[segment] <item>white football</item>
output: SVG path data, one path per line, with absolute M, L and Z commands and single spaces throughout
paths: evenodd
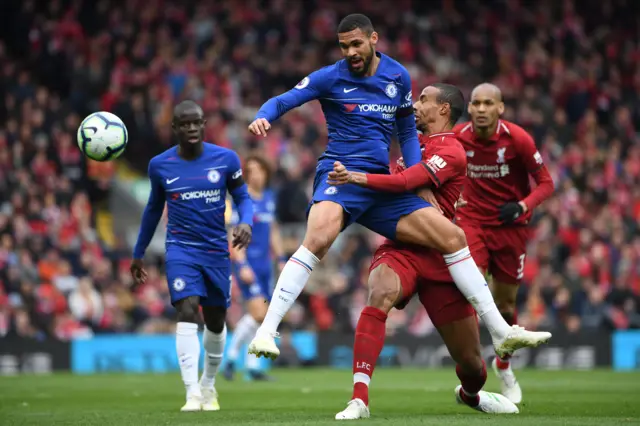
M 120 118 L 112 113 L 102 111 L 93 113 L 86 117 L 79 126 L 77 134 L 77 142 L 80 149 L 87 157 L 97 161 L 109 161 L 118 158 L 124 151 L 128 142 L 128 133 L 125 125 Z

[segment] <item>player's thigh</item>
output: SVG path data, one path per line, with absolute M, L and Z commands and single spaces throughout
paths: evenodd
M 460 221 L 456 223 L 463 231 L 471 254 L 476 264 L 483 274 L 484 274 L 488 271 L 490 258 L 490 254 L 485 241 L 483 228 L 478 225 L 473 223 Z
M 401 240 L 403 233 L 401 224 L 405 222 L 407 217 L 411 216 L 422 210 L 435 210 L 429 203 L 413 193 L 403 193 L 399 194 L 377 194 L 376 203 L 357 219 L 358 223 L 379 234 L 394 241 Z
M 313 194 L 308 213 L 307 231 L 303 245 L 315 254 L 319 254 L 307 246 L 319 247 L 318 251 L 325 250 L 323 256 L 341 231 L 355 221 L 375 203 L 378 194 L 373 190 L 355 185 L 332 186 L 327 183 L 328 175 L 332 168 L 324 167 L 317 171 L 314 182 Z
M 474 309 L 464 296 L 457 288 L 453 282 L 441 282 L 426 280 L 420 280 L 418 287 L 418 293 L 420 301 L 425 308 L 430 318 L 442 337 L 452 357 L 457 363 L 472 366 L 477 363 L 481 364 L 479 329 Z
M 403 309 L 416 292 L 417 278 L 417 269 L 409 251 L 396 248 L 393 244 L 382 244 L 374 254 L 368 282 L 369 290 L 369 299 L 368 304 L 388 312 L 394 307 L 398 309 Z
M 223 265 L 209 266 L 200 266 L 204 278 L 206 290 L 206 295 L 200 299 L 202 307 L 217 307 L 228 308 L 231 303 L 231 292 L 232 282 L 231 269 L 228 263 Z
M 255 273 L 256 281 L 249 286 L 240 286 L 243 298 L 246 302 L 246 307 L 248 312 L 256 321 L 261 322 L 266 314 L 271 294 L 271 271 L 256 271 Z
M 423 208 L 401 218 L 397 225 L 397 240 L 403 242 L 433 248 L 444 254 L 450 254 L 459 251 L 467 246 L 466 238 L 463 231 L 433 207 Z
M 258 296 L 250 299 L 246 302 L 246 307 L 247 311 L 256 322 L 260 323 L 263 321 L 268 309 L 268 300 L 262 296 Z
M 485 228 L 484 233 L 488 250 L 490 254 L 489 271 L 493 278 L 494 284 L 499 283 L 512 286 L 517 288 L 523 277 L 526 258 L 527 246 L 530 236 L 530 232 L 529 228 L 523 227 L 508 227 L 504 228 Z
M 197 265 L 184 263 L 180 262 L 168 261 L 165 265 L 168 284 L 171 302 L 174 306 L 181 300 L 193 297 L 197 297 L 202 298 L 207 296 L 207 291 L 204 277 L 201 270 Z

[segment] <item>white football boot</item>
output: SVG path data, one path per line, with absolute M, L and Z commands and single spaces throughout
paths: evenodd
M 370 418 L 370 412 L 368 408 L 361 399 L 357 398 L 348 402 L 346 409 L 336 414 L 335 419 L 338 420 L 353 420 L 365 418 Z
M 522 402 L 522 390 L 510 366 L 506 369 L 499 369 L 497 366 L 497 358 L 493 358 L 492 367 L 495 374 L 501 383 L 501 393 L 516 405 Z
M 260 357 L 270 358 L 268 359 L 274 360 L 280 355 L 280 351 L 275 342 L 275 339 L 280 335 L 277 333 L 261 333 L 259 331 L 251 342 L 248 347 L 248 353 L 255 355 L 259 358 Z
M 181 408 L 180 412 L 187 412 L 202 411 L 202 396 L 197 394 L 189 394 L 187 398 L 185 405 Z
M 483 391 L 482 390 L 478 392 L 479 400 L 479 404 L 476 406 L 470 406 L 461 398 L 460 393 L 463 386 L 459 385 L 455 389 L 455 394 L 457 403 L 466 405 L 478 411 L 493 414 L 515 414 L 519 413 L 519 408 L 503 395 L 495 393 Z
M 202 398 L 201 402 L 202 410 L 205 411 L 216 411 L 220 410 L 220 406 L 218 400 L 218 396 L 217 392 L 214 387 L 201 387 Z
M 529 331 L 524 328 L 517 325 L 513 325 L 510 332 L 503 339 L 493 342 L 496 354 L 501 357 L 511 354 L 517 350 L 526 347 L 536 347 L 544 343 L 547 343 L 552 336 L 550 332 L 539 332 Z

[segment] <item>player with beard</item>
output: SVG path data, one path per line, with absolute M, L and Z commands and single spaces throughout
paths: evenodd
M 487 392 L 481 390 L 486 381 L 486 368 L 481 352 L 478 327 L 473 308 L 453 282 L 444 259 L 436 250 L 402 244 L 387 240 L 374 254 L 368 283 L 369 293 L 367 305 L 363 310 L 357 324 L 353 349 L 353 394 L 347 408 L 336 415 L 337 420 L 350 420 L 369 417 L 369 386 L 376 364 L 384 345 L 386 318 L 392 308 L 402 309 L 416 293 L 444 341 L 456 365 L 456 372 L 461 383 L 455 390 L 456 400 L 482 412 L 491 413 L 518 413 L 517 407 L 504 396 Z M 405 170 L 399 165 L 394 175 L 351 172 L 338 162 L 329 176 L 330 182 L 337 185 L 349 183 L 381 191 L 399 193 L 417 190 L 419 194 L 427 188 L 428 196 L 434 195 L 446 219 L 453 219 L 455 207 L 465 181 L 466 161 L 464 150 L 455 138 L 452 128 L 464 110 L 464 97 L 457 87 L 446 84 L 434 84 L 424 89 L 414 107 L 417 128 L 424 133 L 421 139 L 423 145 L 422 162 Z
M 230 304 L 231 270 L 225 215 L 227 190 L 231 195 L 241 217 L 233 231 L 232 245 L 238 248 L 245 248 L 251 240 L 253 220 L 253 205 L 244 182 L 239 157 L 235 152 L 203 141 L 205 121 L 201 106 L 191 101 L 185 101 L 175 106 L 172 127 L 179 144 L 151 159 L 148 170 L 151 187 L 148 203 L 144 211 L 130 269 L 136 285 L 144 284 L 147 277 L 143 261 L 144 254 L 153 236 L 166 204 L 168 214 L 165 263 L 171 301 L 177 312 L 176 347 L 182 377 L 186 390 L 186 402 L 180 411 L 216 411 L 220 409 L 215 388 L 215 380 L 223 355 L 226 337 L 226 311 Z M 198 327 L 201 306 L 205 324 L 203 344 L 206 355 L 202 378 L 198 382 L 198 366 L 200 358 L 200 345 Z
M 286 264 L 278 280 L 265 318 L 249 347 L 249 353 L 274 358 L 280 353 L 275 341 L 279 324 L 303 289 L 313 269 L 327 252 L 341 231 L 354 221 L 389 239 L 434 248 L 443 254 L 456 284 L 488 325 L 496 351 L 506 353 L 524 346 L 534 346 L 549 339 L 550 333 L 533 333 L 517 327 L 510 327 L 499 314 L 483 276 L 471 257 L 463 231 L 452 223 L 430 204 L 413 193 L 384 194 L 371 189 L 352 185 L 338 187 L 326 181 L 336 161 L 340 160 L 351 170 L 375 174 L 389 174 L 389 150 L 395 127 L 405 162 L 409 167 L 420 162 L 421 153 L 413 115 L 411 81 L 408 71 L 395 60 L 375 50 L 378 37 L 369 19 L 365 15 L 355 14 L 344 18 L 338 26 L 338 40 L 344 59 L 310 74 L 291 90 L 267 101 L 259 110 L 249 129 L 253 134 L 265 136 L 272 122 L 293 108 L 315 99 L 319 100 L 326 118 L 328 131 L 328 145 L 317 164 L 313 195 L 308 214 L 307 231 L 302 244 Z
M 527 246 L 531 233 L 529 226 L 533 209 L 552 195 L 554 188 L 553 181 L 531 136 L 521 127 L 500 118 L 505 109 L 500 89 L 492 84 L 484 83 L 473 89 L 468 109 L 472 121 L 458 125 L 455 129 L 458 139 L 466 150 L 468 169 L 463 195 L 467 205 L 456 212 L 456 222 L 465 232 L 477 264 L 491 275 L 493 296 L 502 315 L 509 324 L 516 324 L 516 297 L 519 284 L 523 277 Z M 522 401 L 522 391 L 511 369 L 509 355 L 498 355 L 493 362 L 493 368 L 501 383 L 503 394 L 516 404 Z M 530 176 L 534 179 L 537 185 L 535 189 L 531 189 Z

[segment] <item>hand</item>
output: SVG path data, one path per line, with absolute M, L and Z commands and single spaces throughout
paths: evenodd
M 148 276 L 148 275 L 144 267 L 143 259 L 133 259 L 131 263 L 130 270 L 132 277 L 134 281 L 133 288 L 137 287 L 136 286 L 145 282 Z
M 467 202 L 463 197 L 461 193 L 455 205 L 455 207 L 456 209 L 464 207 L 469 204 Z
M 255 135 L 260 136 L 267 137 L 267 131 L 271 129 L 271 124 L 267 120 L 263 118 L 258 118 L 251 123 L 248 127 L 249 131 Z
M 249 244 L 251 240 L 252 236 L 252 229 L 250 225 L 246 224 L 240 224 L 234 228 L 232 234 L 232 244 L 233 248 L 237 248 L 241 249 L 246 248 Z
M 334 170 L 330 172 L 328 176 L 327 183 L 331 185 L 343 185 L 348 183 L 352 183 L 360 185 L 366 185 L 367 179 L 365 173 L 356 172 L 352 172 L 348 171 L 344 165 L 337 160 L 334 164 Z
M 417 195 L 429 203 L 435 208 L 442 214 L 444 213 L 442 209 L 440 207 L 434 193 L 433 192 L 430 188 L 422 188 L 417 190 Z
M 253 284 L 255 281 L 255 276 L 253 271 L 250 266 L 246 265 L 239 269 L 239 277 L 241 281 L 245 284 Z
M 521 215 L 525 213 L 525 207 L 524 203 L 518 202 L 512 202 L 504 204 L 500 207 L 498 216 L 499 220 L 505 224 L 510 224 L 517 220 Z

